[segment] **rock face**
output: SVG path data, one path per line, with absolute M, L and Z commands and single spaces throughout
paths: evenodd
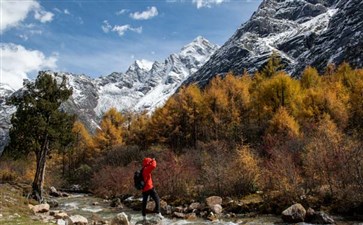
M 357 0 L 264 0 L 248 22 L 243 24 L 235 33 L 193 76 L 189 77 L 185 84 L 196 83 L 202 86 L 206 85 L 216 74 L 224 74 L 232 70 L 235 74 L 242 74 L 244 69 L 253 72 L 261 68 L 273 51 L 279 54 L 287 66 L 286 71 L 298 77 L 305 66 L 310 65 L 317 67 L 320 71 L 324 69 L 328 63 L 340 64 L 345 60 L 355 67 L 363 67 L 363 10 L 357 10 L 363 8 L 363 1 Z
M 291 206 L 282 212 L 282 219 L 286 222 L 291 223 L 295 223 L 302 222 L 305 220 L 306 212 L 305 208 L 300 204 L 299 205 L 298 203 Z
M 70 99 L 61 106 L 62 109 L 69 113 L 77 114 L 80 119 L 90 131 L 94 131 L 97 127 L 103 113 L 113 107 L 120 111 L 152 111 L 157 107 L 163 105 L 168 98 L 172 95 L 189 76 L 197 71 L 219 47 L 202 37 L 198 37 L 182 48 L 180 52 L 176 54 L 172 54 L 163 61 L 157 62 L 149 62 L 145 60 L 136 60 L 129 68 L 126 72 L 115 72 L 109 75 L 94 79 L 84 75 L 78 75 L 70 73 L 55 73 L 50 71 L 46 71 L 59 79 L 63 76 L 68 77 L 68 86 L 73 88 L 73 93 Z M 5 105 L 5 99 L 13 94 L 15 90 L 0 84 L 0 155 L 8 139 L 8 132 L 10 125 L 11 114 L 15 112 L 15 108 L 10 106 Z

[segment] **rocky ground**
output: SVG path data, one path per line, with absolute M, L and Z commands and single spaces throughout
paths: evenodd
M 80 225 L 90 224 L 95 225 L 109 224 L 110 225 L 129 225 L 132 217 L 132 224 L 155 225 L 163 223 L 152 217 L 148 217 L 148 221 L 137 221 L 141 217 L 139 213 L 141 209 L 141 199 L 130 196 L 123 196 L 108 200 L 99 199 L 86 195 L 79 197 L 77 201 L 88 200 L 84 206 L 111 210 L 108 217 L 101 213 L 82 214 L 82 207 L 77 208 L 75 211 L 70 211 L 58 206 L 58 203 L 68 205 L 75 200 L 74 196 L 58 191 L 54 188 L 50 188 L 46 194 L 46 199 L 47 203 L 41 204 L 27 199 L 23 197 L 26 192 L 22 187 L 18 185 L 0 184 L 0 224 L 13 225 L 17 224 L 36 225 L 46 224 L 69 225 L 75 224 Z M 165 198 L 161 201 L 162 214 L 166 217 L 165 221 L 169 224 L 170 221 L 185 221 L 180 224 L 232 224 L 221 221 L 233 221 L 233 224 L 304 224 L 324 224 L 359 225 L 363 223 L 342 221 L 339 219 L 335 222 L 333 217 L 322 211 L 316 211 L 311 208 L 304 208 L 303 205 L 297 203 L 285 209 L 280 216 L 274 216 L 268 219 L 268 223 L 262 223 L 258 213 L 265 205 L 262 197 L 262 193 L 257 193 L 240 199 L 224 198 L 217 196 L 210 196 L 200 201 L 172 200 Z M 147 210 L 150 214 L 156 205 L 151 200 L 147 205 Z M 196 221 L 206 221 L 200 223 Z

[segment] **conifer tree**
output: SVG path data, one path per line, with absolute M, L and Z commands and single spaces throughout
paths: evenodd
M 96 147 L 99 152 L 110 150 L 112 146 L 123 144 L 124 144 L 123 136 L 125 119 L 120 112 L 117 111 L 116 108 L 111 108 L 110 110 L 105 113 L 102 119 L 100 126 L 101 127 L 96 130 L 95 143 Z
M 276 74 L 282 69 L 283 69 L 283 65 L 281 63 L 281 57 L 275 52 L 274 51 L 268 60 L 266 64 L 263 68 L 261 72 L 262 75 L 267 78 L 270 78 Z
M 61 104 L 71 96 L 72 92 L 66 85 L 66 76 L 62 77 L 60 84 L 53 76 L 41 71 L 34 83 L 28 82 L 24 84 L 24 88 L 22 93 L 18 95 L 14 95 L 7 103 L 17 107 L 17 111 L 13 115 L 11 120 L 12 126 L 9 132 L 10 138 L 10 142 L 6 149 L 6 153 L 15 158 L 24 156 L 33 151 L 36 157 L 36 171 L 32 187 L 32 197 L 40 202 L 43 200 L 42 195 L 42 190 L 46 166 L 46 160 L 51 151 L 58 149 L 63 145 L 69 144 L 72 138 L 71 132 L 75 117 L 59 110 Z

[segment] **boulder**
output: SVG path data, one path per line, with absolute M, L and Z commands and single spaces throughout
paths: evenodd
M 217 204 L 222 205 L 223 199 L 221 197 L 217 196 L 211 196 L 207 198 L 206 199 L 206 203 L 209 208 L 213 207 L 212 206 Z
M 190 213 L 186 215 L 186 219 L 189 220 L 193 220 L 197 219 L 197 215 L 194 213 Z
M 188 208 L 189 211 L 200 210 L 201 210 L 201 204 L 198 202 L 193 202 L 195 203 L 191 203 Z
M 110 205 L 112 207 L 123 208 L 123 206 L 120 198 L 116 198 L 114 199 L 113 199 Z
M 282 212 L 282 219 L 286 222 L 290 223 L 294 223 L 303 222 L 305 218 L 306 214 L 306 210 L 305 209 L 301 204 L 298 203 L 291 206 Z
M 123 212 L 118 214 L 117 213 L 116 217 L 115 217 L 112 219 L 110 224 L 113 225 L 130 225 L 129 219 L 127 215 Z
M 184 213 L 178 212 L 174 212 L 173 215 L 173 217 L 184 219 L 186 218 L 186 215 Z
M 61 195 L 61 193 L 57 191 L 57 189 L 56 188 L 52 186 L 51 188 L 50 186 L 50 190 L 49 195 L 53 196 L 54 197 L 60 197 Z
M 136 222 L 136 224 L 134 225 L 162 225 L 162 220 L 143 220 Z
M 207 217 L 208 220 L 213 221 L 217 220 L 218 219 L 217 215 L 216 215 L 212 212 L 210 212 Z
M 59 204 L 57 200 L 53 199 L 48 199 L 47 202 L 50 206 L 50 208 L 55 208 L 59 206 Z
M 68 219 L 68 225 L 87 225 L 88 223 L 87 217 L 86 219 L 85 217 L 78 215 L 73 215 L 75 216 L 70 216 Z
M 210 208 L 213 213 L 216 214 L 221 214 L 223 209 L 221 205 L 217 204 L 214 205 Z
M 154 212 L 155 208 L 155 202 L 153 201 L 148 201 L 147 204 L 146 208 L 146 212 Z M 160 200 L 160 210 L 164 213 L 168 212 L 167 211 L 168 206 L 166 201 L 162 200 Z
M 64 212 L 57 212 L 59 213 L 55 213 L 54 216 L 55 219 L 67 219 L 68 218 L 68 214 Z
M 50 207 L 50 205 L 48 204 L 38 204 L 40 205 L 36 205 L 32 207 L 33 212 L 36 213 L 44 213 L 49 211 Z
M 333 224 L 335 223 L 334 219 L 324 212 L 320 211 L 316 212 L 314 212 L 313 216 L 309 217 L 309 219 L 307 219 L 308 222 L 314 224 Z

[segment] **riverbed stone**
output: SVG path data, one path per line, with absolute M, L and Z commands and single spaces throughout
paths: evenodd
M 111 220 L 111 221 L 110 225 L 130 225 L 130 223 L 127 215 L 125 215 L 127 214 L 123 212 L 118 214 Z
M 68 218 L 68 214 L 64 212 L 57 212 L 59 213 L 55 213 L 54 216 L 55 219 L 67 219 Z
M 189 211 L 200 210 L 201 210 L 201 203 L 197 202 L 193 202 L 195 203 L 191 203 L 188 208 Z
M 216 205 L 211 206 L 211 211 L 215 214 L 221 214 L 223 210 L 222 206 L 218 204 L 214 204 Z
M 212 207 L 212 206 L 217 204 L 222 205 L 223 199 L 221 197 L 217 196 L 211 196 L 207 198 L 205 199 L 207 200 L 205 200 L 208 207 Z
M 311 218 L 308 222 L 312 223 L 313 224 L 333 224 L 335 223 L 334 219 L 324 212 L 320 211 L 316 212 L 314 212 L 313 216 Z
M 136 222 L 136 224 L 134 225 L 162 225 L 162 220 L 143 220 Z
M 53 185 L 51 188 L 50 186 L 50 190 L 49 195 L 53 196 L 54 197 L 60 197 L 61 195 L 62 194 L 58 191 L 57 190 Z
M 88 222 L 87 218 L 84 217 L 80 215 L 72 215 L 74 216 L 70 216 L 68 219 L 68 225 L 87 225 L 88 223 Z
M 297 203 L 282 211 L 282 219 L 286 222 L 290 223 L 294 223 L 303 222 L 305 218 L 306 214 L 306 210 L 305 209 L 301 204 Z
M 50 208 L 55 208 L 59 206 L 59 204 L 57 200 L 53 199 L 49 199 L 45 201 L 50 205 Z
M 50 207 L 50 205 L 46 203 L 45 204 L 41 204 L 33 206 L 32 209 L 34 213 L 45 213 L 49 211 Z
M 173 217 L 184 219 L 186 218 L 186 215 L 184 213 L 178 212 L 174 212 L 173 215 Z

